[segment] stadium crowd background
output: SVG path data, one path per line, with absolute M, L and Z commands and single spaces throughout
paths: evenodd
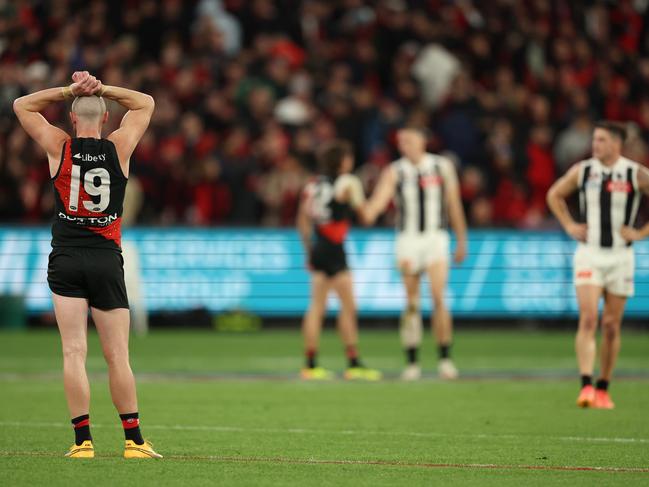
M 19 126 L 10 107 L 15 97 L 47 87 L 68 84 L 71 72 L 86 68 L 109 85 L 120 85 L 153 94 L 157 107 L 150 129 L 133 156 L 127 220 L 141 224 L 234 225 L 293 225 L 300 189 L 315 168 L 314 149 L 337 136 L 352 141 L 356 149 L 357 172 L 370 192 L 382 167 L 395 157 L 394 130 L 407 122 L 431 128 L 430 149 L 449 155 L 458 164 L 469 225 L 536 228 L 550 225 L 544 195 L 555 178 L 589 152 L 592 123 L 599 118 L 633 122 L 626 155 L 645 164 L 649 164 L 649 1 L 525 0 L 456 1 L 270 0 L 0 1 L 0 220 L 22 223 L 46 222 L 52 216 L 53 200 L 44 157 Z M 48 108 L 47 119 L 68 128 L 66 107 L 62 104 Z

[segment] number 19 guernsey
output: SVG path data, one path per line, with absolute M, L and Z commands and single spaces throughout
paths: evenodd
M 57 174 L 52 178 L 55 190 L 55 219 L 52 230 L 52 251 L 49 257 L 48 270 L 48 284 L 53 293 L 62 296 L 86 299 L 91 307 L 106 310 L 117 308 L 128 308 L 128 299 L 124 280 L 123 259 L 121 252 L 121 219 L 127 178 L 123 174 L 114 145 L 110 140 L 89 138 L 73 138 L 64 143 L 61 160 Z
M 59 170 L 52 179 L 55 190 L 55 219 L 52 229 L 52 247 L 75 247 L 121 249 L 121 221 L 125 191 L 127 180 L 122 171 L 114 144 L 106 139 L 84 138 L 71 138 L 64 144 Z

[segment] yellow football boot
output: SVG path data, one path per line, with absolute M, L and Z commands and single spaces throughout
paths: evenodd
M 152 458 L 157 459 L 163 458 L 163 456 L 154 451 L 152 447 L 153 445 L 147 440 L 145 440 L 144 444 L 139 445 L 131 440 L 126 440 L 125 443 L 124 458 L 127 459 L 137 458 L 146 459 Z
M 346 369 L 344 373 L 344 378 L 347 380 L 352 380 L 377 381 L 381 380 L 383 376 L 381 372 L 377 370 L 369 368 L 363 367 L 351 367 Z
M 86 440 L 80 445 L 73 444 L 70 449 L 65 455 L 65 457 L 72 458 L 94 458 L 94 448 L 91 440 Z
M 331 380 L 335 379 L 335 374 L 331 371 L 328 370 L 321 367 L 315 367 L 313 368 L 303 368 L 300 373 L 300 377 L 304 380 L 319 380 L 324 381 Z

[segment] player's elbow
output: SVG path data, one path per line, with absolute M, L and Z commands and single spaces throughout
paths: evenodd
M 20 97 L 16 99 L 15 99 L 13 103 L 13 110 L 16 114 L 23 110 L 24 110 L 24 97 Z
M 153 112 L 155 108 L 155 102 L 154 98 L 150 95 L 146 94 L 144 94 L 144 98 L 143 100 L 144 104 L 144 108 L 151 112 Z
M 546 202 L 549 207 L 551 207 L 557 197 L 557 191 L 555 186 L 551 186 L 546 195 Z

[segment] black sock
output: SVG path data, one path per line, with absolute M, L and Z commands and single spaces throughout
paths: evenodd
M 592 385 L 592 376 L 588 375 L 582 375 L 581 377 L 581 381 L 582 387 L 589 386 L 587 385 Z
M 313 349 L 309 349 L 305 352 L 306 360 L 306 367 L 309 368 L 315 368 L 317 365 L 317 351 Z
M 133 413 L 121 414 L 119 415 L 123 426 L 126 440 L 130 440 L 139 445 L 144 444 L 139 425 L 139 415 L 138 411 Z
M 441 359 L 446 359 L 450 358 L 450 348 L 451 346 L 447 344 L 443 345 L 439 345 L 438 350 L 440 360 Z
M 84 441 L 89 440 L 91 441 L 92 439 L 90 431 L 89 415 L 87 414 L 71 419 L 74 428 L 75 438 L 75 444 L 79 447 Z
M 409 365 L 416 364 L 418 360 L 418 349 L 415 347 L 411 347 L 406 349 L 406 351 L 407 361 Z
M 596 389 L 606 391 L 608 390 L 609 382 L 608 380 L 600 379 L 596 381 Z
M 354 368 L 361 367 L 361 365 L 356 346 L 352 345 L 346 347 L 346 355 L 348 359 L 348 368 Z

